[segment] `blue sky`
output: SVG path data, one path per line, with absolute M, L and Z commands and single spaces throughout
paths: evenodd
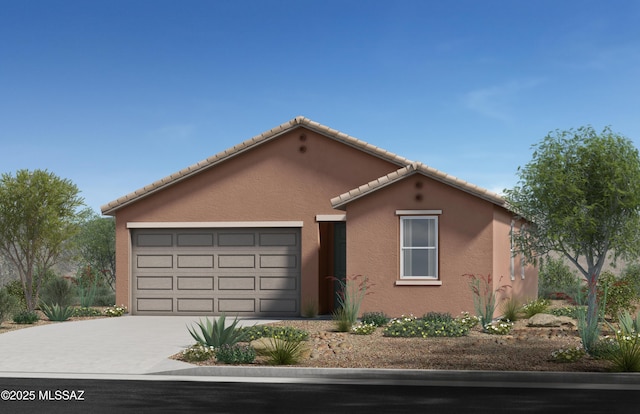
M 300 115 L 410 159 L 416 160 L 496 192 L 517 183 L 517 168 L 531 160 L 531 147 L 551 131 L 590 124 L 599 131 L 606 125 L 640 145 L 640 1 L 536 0 L 433 1 L 267 0 L 206 1 L 122 0 L 60 1 L 0 0 L 0 173 L 14 173 L 19 169 L 46 169 L 77 184 L 88 205 L 98 213 L 100 206 Z

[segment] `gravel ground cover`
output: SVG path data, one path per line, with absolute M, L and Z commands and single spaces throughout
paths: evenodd
M 611 362 L 593 359 L 587 356 L 577 362 L 569 363 L 560 363 L 551 361 L 551 353 L 557 349 L 580 346 L 580 339 L 575 328 L 570 327 L 552 328 L 534 328 L 526 326 L 527 320 L 517 321 L 510 335 L 491 335 L 481 332 L 479 328 L 474 328 L 468 336 L 453 338 L 393 338 L 383 336 L 383 328 L 378 328 L 372 335 L 359 335 L 337 332 L 333 321 L 312 319 L 284 321 L 273 325 L 286 325 L 306 330 L 311 334 L 307 343 L 308 351 L 302 361 L 295 366 L 304 367 L 345 368 L 431 369 L 436 370 L 463 370 L 605 372 L 611 370 Z M 212 359 L 197 365 L 221 365 Z M 264 359 L 258 358 L 254 365 L 267 364 Z M 178 359 L 179 355 L 173 357 Z

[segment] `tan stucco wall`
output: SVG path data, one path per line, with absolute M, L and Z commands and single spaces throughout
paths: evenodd
M 493 225 L 494 205 L 488 202 L 419 174 L 415 174 L 401 181 L 353 202 L 347 206 L 347 275 L 360 274 L 368 276 L 374 285 L 364 301 L 361 311 L 383 311 L 392 316 L 412 313 L 418 317 L 429 311 L 448 312 L 456 315 L 463 311 L 474 313 L 473 300 L 467 279 L 462 275 L 470 273 L 488 274 L 493 271 Z M 442 286 L 395 286 L 400 270 L 400 217 L 395 214 L 396 210 L 442 210 L 439 220 L 439 272 Z
M 396 170 L 398 166 L 307 130 L 300 128 L 234 157 L 206 171 L 118 210 L 116 214 L 116 253 L 117 269 L 116 302 L 130 307 L 130 236 L 126 224 L 130 222 L 204 222 L 229 221 L 304 221 L 301 233 L 302 258 L 301 298 L 317 297 L 318 281 L 318 250 L 319 244 L 318 225 L 315 221 L 316 214 L 329 214 L 344 213 L 332 209 L 330 202 L 331 198 L 380 176 Z
M 523 280 L 522 276 L 521 267 L 522 259 L 521 255 L 516 255 L 514 259 L 513 279 L 511 273 L 511 241 L 510 237 L 511 225 L 513 214 L 502 208 L 496 206 L 494 209 L 494 264 L 492 273 L 494 276 L 494 290 L 504 285 L 508 285 L 500 299 L 514 298 L 522 303 L 536 298 L 538 285 L 537 272 L 536 268 L 530 265 L 525 265 L 525 275 Z M 517 220 L 514 224 L 514 230 L 517 232 L 522 223 Z M 495 313 L 495 317 L 502 315 L 502 308 L 498 306 Z

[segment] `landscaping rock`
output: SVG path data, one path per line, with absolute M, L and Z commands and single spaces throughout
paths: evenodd
M 530 318 L 528 322 L 527 326 L 532 327 L 554 327 L 569 326 L 573 327 L 577 324 L 572 318 L 565 316 L 557 316 L 549 314 L 539 313 Z

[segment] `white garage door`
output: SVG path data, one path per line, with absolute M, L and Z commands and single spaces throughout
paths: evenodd
M 132 230 L 132 264 L 133 276 L 132 297 L 133 314 L 162 315 L 166 314 L 193 315 L 220 314 L 262 316 L 299 316 L 300 289 L 300 230 L 288 228 L 280 229 L 136 229 Z

